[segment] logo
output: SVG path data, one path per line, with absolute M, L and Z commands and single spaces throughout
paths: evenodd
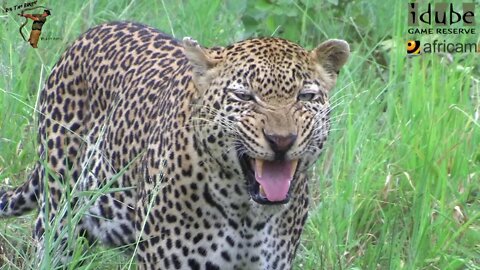
M 31 2 L 27 2 L 7 7 L 0 8 L 2 10 L 6 13 L 12 12 L 16 11 L 17 15 L 23 17 L 24 19 L 18 30 L 20 36 L 24 41 L 29 43 L 34 49 L 38 47 L 39 40 L 60 40 L 60 37 L 54 37 L 42 35 L 42 30 L 44 30 L 44 24 L 49 20 L 52 13 L 50 8 L 41 5 L 37 5 L 39 1 L 35 1 Z M 28 26 L 31 21 L 31 27 L 26 26 Z M 31 30 L 27 32 L 28 28 Z
M 420 3 L 416 2 L 408 3 L 407 32 L 409 36 L 406 43 L 408 55 L 418 55 L 422 53 L 475 53 L 479 51 L 477 44 L 477 33 L 475 27 L 476 23 L 475 12 L 475 2 L 460 3 L 456 1 L 452 3 L 447 2 L 435 3 Z
M 39 41 L 43 25 L 47 21 L 47 17 L 51 15 L 51 10 L 39 5 L 38 7 L 35 7 L 27 9 L 23 9 L 18 15 L 25 18 L 24 23 L 20 27 L 19 32 L 23 39 L 27 42 L 22 30 L 28 23 L 29 18 L 33 21 L 28 42 L 33 48 L 37 48 L 38 41 Z M 42 13 L 37 14 L 33 14 L 25 13 L 25 11 L 30 10 L 36 9 L 40 8 L 44 9 Z
M 437 26 L 448 26 L 453 25 L 459 23 L 463 23 L 463 26 L 475 26 L 475 3 L 463 3 L 462 8 L 456 10 L 453 4 L 444 2 L 442 3 L 435 3 L 432 10 L 432 4 L 428 3 L 426 8 L 423 12 L 419 12 L 419 3 L 408 3 L 409 10 L 408 15 L 408 26 L 419 26 L 420 23 Z
M 407 54 L 419 54 L 421 50 L 420 47 L 420 41 L 418 40 L 411 40 L 407 41 Z

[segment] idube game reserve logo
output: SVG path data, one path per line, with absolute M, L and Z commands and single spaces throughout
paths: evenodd
M 475 17 L 475 3 L 451 3 L 445 2 L 430 4 L 432 3 L 422 3 L 412 2 L 408 4 L 408 33 L 410 37 L 406 42 L 406 51 L 408 55 L 418 55 L 424 53 L 473 53 L 478 52 L 477 35 Z M 461 40 L 475 40 L 471 42 L 459 41 Z M 425 40 L 421 42 L 423 36 Z M 429 36 L 434 38 L 426 38 Z

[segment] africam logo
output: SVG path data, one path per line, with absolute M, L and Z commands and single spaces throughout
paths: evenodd
M 418 40 L 411 40 L 407 41 L 407 54 L 419 54 L 421 50 L 420 47 L 420 41 Z
M 418 55 L 422 53 L 472 53 L 479 52 L 480 48 L 476 43 L 458 43 L 448 42 L 444 40 L 443 41 L 435 40 L 431 42 L 425 42 L 422 47 L 420 40 L 408 40 L 406 44 L 406 51 L 408 55 Z

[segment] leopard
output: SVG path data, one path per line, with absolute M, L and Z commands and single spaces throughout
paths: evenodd
M 349 43 L 340 39 L 328 39 L 309 51 L 291 41 L 276 37 L 255 37 L 220 47 L 206 47 L 190 37 L 178 40 L 152 27 L 132 22 L 110 22 L 91 28 L 71 44 L 56 63 L 39 94 L 38 111 L 38 158 L 26 182 L 16 188 L 4 189 L 0 195 L 0 218 L 24 215 L 28 211 L 38 210 L 33 230 L 37 253 L 57 258 L 59 265 L 70 261 L 75 243 L 68 239 L 82 237 L 90 243 L 116 247 L 126 246 L 134 253 L 137 269 L 291 269 L 307 217 L 310 200 L 308 185 L 312 170 L 326 143 L 331 125 L 329 95 L 350 55 Z M 48 240 L 60 243 L 54 250 L 44 243 Z

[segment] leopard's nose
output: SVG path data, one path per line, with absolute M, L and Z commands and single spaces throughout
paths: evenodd
M 264 131 L 264 135 L 272 150 L 277 154 L 285 154 L 292 146 L 294 144 L 297 137 L 297 134 L 295 134 L 291 133 L 285 136 L 286 135 L 281 135 L 265 132 L 265 129 Z

